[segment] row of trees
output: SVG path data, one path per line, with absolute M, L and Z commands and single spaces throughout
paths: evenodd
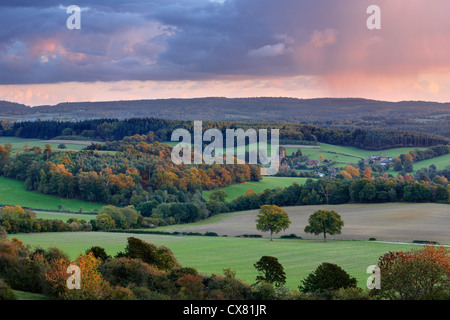
M 291 206 L 304 205 L 341 204 L 352 202 L 357 203 L 410 202 L 430 202 L 447 203 L 450 197 L 448 183 L 444 184 L 434 181 L 424 181 L 418 182 L 409 176 L 405 178 L 401 176 L 395 178 L 380 177 L 375 179 L 357 177 L 349 180 L 308 179 L 306 183 L 302 185 L 295 183 L 285 189 L 267 189 L 259 193 L 249 192 L 228 202 L 218 200 L 213 197 L 206 203 L 208 208 L 212 209 L 211 214 L 258 209 L 263 205 Z M 223 191 L 215 191 L 214 193 Z
M 88 221 L 71 218 L 64 222 L 59 219 L 45 219 L 37 218 L 35 213 L 30 210 L 25 210 L 19 206 L 11 207 L 13 206 L 6 206 L 0 209 L 0 225 L 9 233 L 13 234 L 17 233 L 46 232 L 56 232 L 79 231 L 92 231 L 92 226 Z
M 273 232 L 278 233 L 287 229 L 291 223 L 288 214 L 281 208 L 275 205 L 262 205 L 256 219 L 256 229 L 265 232 L 270 231 L 270 241 L 273 241 Z M 332 235 L 341 233 L 341 230 L 344 225 L 340 215 L 333 210 L 318 210 L 311 215 L 308 220 L 309 224 L 304 229 L 305 233 L 309 233 L 317 235 L 323 234 L 324 240 L 326 240 L 326 234 Z

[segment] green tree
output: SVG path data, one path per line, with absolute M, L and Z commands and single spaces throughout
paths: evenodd
M 209 199 L 221 202 L 225 202 L 226 197 L 228 197 L 227 193 L 222 190 L 218 190 L 211 193 Z
M 259 261 L 254 264 L 254 266 L 261 274 L 256 277 L 257 283 L 264 281 L 268 283 L 273 284 L 277 287 L 284 285 L 286 281 L 286 277 L 283 266 L 280 263 L 276 257 L 268 256 L 263 256 Z
M 284 210 L 279 207 L 275 205 L 263 205 L 260 209 L 256 221 L 257 225 L 256 226 L 257 230 L 264 232 L 270 231 L 270 241 L 273 241 L 272 236 L 274 232 L 278 233 L 287 229 L 291 223 L 289 219 L 288 215 Z
M 106 213 L 102 213 L 97 215 L 95 220 L 91 220 L 94 228 L 95 229 L 106 231 L 111 230 L 111 229 L 115 228 L 115 223 L 114 221 L 110 215 Z
M 304 293 L 317 293 L 321 294 L 328 293 L 332 293 L 332 292 L 342 288 L 356 288 L 357 284 L 357 280 L 353 277 L 350 276 L 347 272 L 337 265 L 335 264 L 325 262 L 320 265 L 302 281 L 299 287 L 299 290 Z
M 341 229 L 344 225 L 344 223 L 341 219 L 341 216 L 333 210 L 329 211 L 330 210 L 318 210 L 311 215 L 308 220 L 309 221 L 309 225 L 305 227 L 304 232 L 309 233 L 317 235 L 323 233 L 324 237 L 324 240 L 326 240 L 326 235 L 327 233 L 331 235 L 337 234 L 341 234 Z
M 136 210 L 140 212 L 144 217 L 150 217 L 152 214 L 153 209 L 157 207 L 159 203 L 155 200 L 151 200 L 153 201 L 148 201 L 140 203 L 136 206 Z
M 135 259 L 140 259 L 144 262 L 154 266 L 163 271 L 168 271 L 177 266 L 178 266 L 178 262 L 170 249 L 164 246 L 157 247 L 155 244 L 139 239 L 133 237 L 129 237 L 127 243 L 125 255 L 130 258 Z

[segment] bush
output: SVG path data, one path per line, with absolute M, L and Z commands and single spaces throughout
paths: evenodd
M 273 285 L 264 281 L 261 281 L 254 286 L 254 299 L 257 300 L 275 300 L 277 295 Z
M 103 261 L 107 261 L 106 260 L 111 257 L 106 253 L 105 249 L 99 246 L 94 246 L 87 250 L 86 249 L 86 254 L 88 254 L 91 252 L 94 256 L 95 257 Z
M 136 300 L 136 298 L 133 291 L 128 288 L 120 287 L 121 286 L 116 286 L 112 291 L 110 299 L 113 300 Z
M 0 280 L 0 300 L 18 300 L 17 296 L 16 295 L 12 289 L 1 279 Z
M 167 271 L 178 265 L 178 263 L 171 250 L 164 246 L 157 247 L 155 244 L 151 243 L 132 237 L 130 237 L 127 244 L 126 249 L 125 255 L 130 258 L 140 259 L 144 262 L 155 266 L 161 270 Z
M 294 234 L 289 234 L 291 235 L 283 235 L 279 237 L 282 239 L 301 239 L 303 238 Z

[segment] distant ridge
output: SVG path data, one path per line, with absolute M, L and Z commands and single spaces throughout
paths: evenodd
M 21 116 L 19 120 L 46 120 L 51 115 L 52 119 L 72 121 L 99 118 L 111 118 L 124 119 L 140 117 L 152 117 L 173 120 L 233 121 L 294 122 L 308 123 L 321 125 L 348 126 L 391 127 L 416 131 L 425 131 L 450 136 L 450 103 L 444 103 L 424 101 L 408 101 L 392 102 L 366 99 L 362 98 L 326 98 L 304 99 L 280 97 L 256 97 L 242 98 L 206 97 L 205 98 L 136 100 L 92 102 L 74 102 L 62 103 L 52 106 L 47 105 L 32 107 L 0 100 L 0 117 L 16 115 Z

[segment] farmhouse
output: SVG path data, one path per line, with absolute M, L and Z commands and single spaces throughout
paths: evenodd
M 370 160 L 374 162 L 379 163 L 381 165 L 386 165 L 393 161 L 393 159 L 392 157 L 388 157 L 377 155 L 372 155 L 374 156 L 370 156 Z

